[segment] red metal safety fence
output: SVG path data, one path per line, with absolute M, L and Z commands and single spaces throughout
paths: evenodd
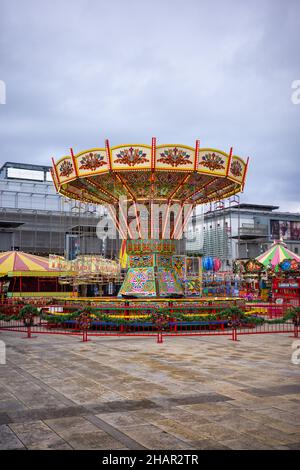
M 115 336 L 130 337 L 156 337 L 158 343 L 162 343 L 164 337 L 211 336 L 229 336 L 233 341 L 237 341 L 239 336 L 253 334 L 262 334 L 291 333 L 295 338 L 299 337 L 299 327 L 290 322 L 284 323 L 257 325 L 252 327 L 246 326 L 240 327 L 229 327 L 227 328 L 223 325 L 216 325 L 211 322 L 205 325 L 193 324 L 188 325 L 183 323 L 177 322 L 171 325 L 169 329 L 164 329 L 160 330 L 154 325 L 130 325 L 130 327 L 113 325 L 102 325 L 90 328 L 83 328 L 77 325 L 62 324 L 57 327 L 46 322 L 36 322 L 31 325 L 27 325 L 15 320 L 8 322 L 0 320 L 0 331 L 11 331 L 25 333 L 27 338 L 31 338 L 38 334 L 63 335 L 81 336 L 82 341 L 87 341 L 93 337 L 101 336 L 111 337 Z
M 287 306 L 283 307 L 272 304 L 247 305 L 246 311 L 248 315 L 262 321 L 261 323 L 249 322 L 245 316 L 241 320 L 236 319 L 224 318 L 221 313 L 225 306 L 196 306 L 173 307 L 166 309 L 165 316 L 160 315 L 164 310 L 153 307 L 140 308 L 136 307 L 106 307 L 95 309 L 97 315 L 92 313 L 88 315 L 68 318 L 71 309 L 67 306 L 62 312 L 57 312 L 50 315 L 43 315 L 45 309 L 49 314 L 49 306 L 39 307 L 41 313 L 32 318 L 17 318 L 22 306 L 1 305 L 0 331 L 13 331 L 27 334 L 25 338 L 32 338 L 38 334 L 61 335 L 71 335 L 80 337 L 83 341 L 87 341 L 94 337 L 100 336 L 105 337 L 153 337 L 161 344 L 166 337 L 209 336 L 227 336 L 236 342 L 240 336 L 248 334 L 265 334 L 290 333 L 295 337 L 299 337 L 299 323 L 289 319 L 284 321 L 283 317 L 288 310 Z
M 246 303 L 245 308 L 246 312 L 251 312 L 251 313 L 266 317 L 270 319 L 279 318 L 283 317 L 288 311 L 290 309 L 294 307 L 294 305 L 286 303 L 282 304 L 269 303 L 265 303 L 261 302 L 261 303 L 256 302 L 254 303 Z

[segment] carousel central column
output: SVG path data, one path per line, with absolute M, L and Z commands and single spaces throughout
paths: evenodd
M 176 251 L 175 240 L 153 239 L 145 239 L 143 240 L 137 239 L 135 240 L 127 240 L 126 245 L 129 266 L 128 271 L 118 295 L 124 297 L 164 297 L 175 296 L 182 297 L 184 293 L 182 286 L 173 267 L 172 258 Z

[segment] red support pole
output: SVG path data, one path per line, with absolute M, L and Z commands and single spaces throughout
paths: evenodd
M 78 171 L 75 158 L 73 151 L 72 147 L 71 149 L 70 147 L 70 151 L 73 164 L 76 176 L 78 176 Z
M 110 148 L 109 141 L 107 138 L 105 141 L 105 145 L 106 153 L 109 165 L 109 169 L 111 170 L 112 168 L 111 153 Z
M 162 342 L 163 344 L 163 336 L 161 331 L 159 331 L 157 335 L 157 343 L 161 344 Z
M 25 339 L 29 339 L 36 338 L 36 336 L 32 336 L 32 334 L 31 325 L 27 325 L 27 335 L 22 338 Z
M 294 337 L 297 338 L 299 337 L 299 334 L 298 327 L 295 323 L 294 328 Z
M 231 146 L 230 151 L 227 165 L 226 176 L 228 176 L 231 163 L 232 157 L 233 149 Z
M 232 341 L 237 341 L 237 330 L 236 328 L 232 328 Z
M 88 336 L 87 329 L 84 329 L 83 332 L 83 336 L 82 340 L 83 342 L 87 342 L 88 340 Z

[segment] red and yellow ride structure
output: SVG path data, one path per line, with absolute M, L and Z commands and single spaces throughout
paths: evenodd
M 69 154 L 56 161 L 52 159 L 53 167 L 51 172 L 54 184 L 58 193 L 68 198 L 91 204 L 106 206 L 121 239 L 126 240 L 126 250 L 128 257 L 128 271 L 119 294 L 124 297 L 160 297 L 185 296 L 175 268 L 176 252 L 176 241 L 181 239 L 193 210 L 196 206 L 224 199 L 243 191 L 245 183 L 249 160 L 233 154 L 232 148 L 227 152 L 211 148 L 202 148 L 198 139 L 193 147 L 179 144 L 157 144 L 156 138 L 152 138 L 151 145 L 143 144 L 125 144 L 113 146 L 106 139 L 104 147 L 94 148 L 76 153 L 71 149 Z

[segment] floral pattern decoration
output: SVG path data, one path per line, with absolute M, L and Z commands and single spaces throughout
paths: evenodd
M 125 149 L 121 151 L 118 155 L 117 153 L 117 159 L 113 162 L 118 163 L 126 164 L 129 166 L 134 166 L 137 164 L 142 164 L 149 161 L 146 154 L 141 149 L 137 148 L 130 147 L 129 149 Z
M 292 270 L 299 270 L 300 268 L 300 263 L 299 263 L 294 259 L 292 259 L 290 263 L 291 269 Z
M 191 163 L 190 156 L 188 153 L 175 147 L 172 149 L 167 149 L 162 153 L 160 154 L 161 158 L 160 157 L 157 161 L 165 164 L 169 164 L 173 167 L 176 167 L 180 165 L 184 165 L 189 164 Z
M 129 271 L 128 277 L 126 278 L 121 290 L 121 292 L 128 293 L 128 292 L 137 293 L 143 293 L 143 295 L 147 295 L 151 296 L 155 295 L 155 284 L 154 277 L 153 268 L 139 268 L 139 270 L 135 270 Z
M 261 263 L 254 259 L 251 259 L 244 264 L 246 272 L 250 272 L 250 273 L 254 272 L 258 272 L 262 270 L 263 266 Z
M 153 255 L 149 254 L 151 255 L 142 255 L 144 256 L 136 255 L 130 255 L 130 267 L 149 267 L 153 266 Z
M 202 164 L 203 166 L 208 168 L 211 170 L 225 169 L 224 162 L 224 160 L 218 155 L 217 155 L 213 152 L 214 153 L 209 153 L 204 155 L 202 158 Z
M 71 174 L 72 174 L 73 170 L 73 166 L 71 162 L 67 160 L 64 160 L 60 166 L 60 168 L 59 166 L 60 176 L 67 177 Z
M 101 167 L 106 164 L 107 164 L 107 161 L 105 161 L 103 156 L 99 154 L 90 152 L 89 154 L 84 156 L 80 161 L 80 167 L 78 168 L 85 170 L 91 170 L 93 171 Z
M 242 175 L 242 166 L 240 162 L 236 160 L 234 160 L 231 164 L 230 169 L 231 172 L 234 176 L 238 177 Z

